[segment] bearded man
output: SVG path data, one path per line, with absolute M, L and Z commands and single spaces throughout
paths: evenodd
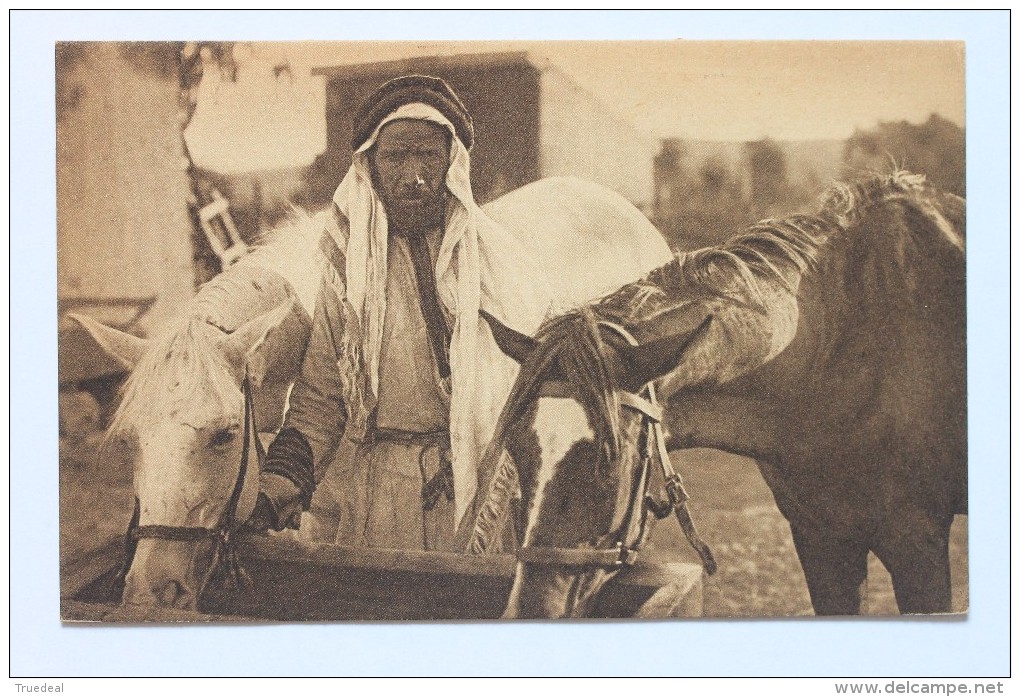
M 256 527 L 293 528 L 301 511 L 313 507 L 338 526 L 335 540 L 343 545 L 450 550 L 455 527 L 475 495 L 477 467 L 518 369 L 497 347 L 486 323 L 478 320 L 481 308 L 522 333 L 533 334 L 550 309 L 551 295 L 521 244 L 480 210 L 471 191 L 469 151 L 475 138 L 472 119 L 454 91 L 439 78 L 415 75 L 394 79 L 378 89 L 355 115 L 352 165 L 334 195 L 334 222 L 323 236 L 324 274 L 301 374 L 292 391 L 283 428 L 269 449 L 253 522 Z

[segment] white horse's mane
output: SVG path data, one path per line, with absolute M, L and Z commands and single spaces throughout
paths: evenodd
M 298 298 L 307 311 L 311 315 L 319 287 L 320 270 L 316 261 L 320 242 L 331 216 L 329 209 L 312 213 L 294 206 L 289 216 L 280 224 L 260 237 L 256 248 L 241 263 L 252 264 L 275 272 L 288 280 Z
M 134 424 L 194 399 L 199 393 L 213 406 L 225 412 L 233 407 L 239 393 L 238 385 L 222 352 L 211 344 L 217 330 L 198 317 L 186 316 L 183 321 L 154 339 L 123 386 L 121 403 L 112 420 L 108 435 L 124 434 Z
M 316 252 L 324 227 L 323 213 L 312 214 L 295 207 L 287 220 L 263 235 L 249 253 L 227 272 L 216 277 L 200 290 L 181 317 L 167 326 L 154 338 L 124 384 L 121 403 L 114 416 L 108 434 L 121 434 L 134 423 L 193 399 L 200 393 L 210 408 L 226 411 L 234 407 L 239 394 L 237 380 L 222 351 L 213 343 L 229 323 L 231 312 L 249 309 L 230 307 L 231 300 L 245 284 L 257 282 L 261 272 L 271 271 L 286 279 L 297 298 L 311 315 L 319 282 L 319 267 L 316 261 Z

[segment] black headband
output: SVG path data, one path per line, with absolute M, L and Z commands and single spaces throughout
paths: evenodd
M 435 108 L 453 124 L 458 139 L 470 150 L 474 140 L 474 126 L 470 115 L 452 88 L 443 79 L 422 75 L 410 75 L 393 79 L 384 84 L 362 104 L 355 115 L 353 123 L 352 150 L 356 151 L 368 140 L 380 122 L 401 106 L 413 103 L 423 103 Z

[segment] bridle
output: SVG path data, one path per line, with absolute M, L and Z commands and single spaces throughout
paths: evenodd
M 608 536 L 608 547 L 573 548 L 523 545 L 517 551 L 518 561 L 535 565 L 599 568 L 614 570 L 634 564 L 648 533 L 647 522 L 649 512 L 660 520 L 674 513 L 686 538 L 699 557 L 706 572 L 710 575 L 716 573 L 717 565 L 710 547 L 701 539 L 687 505 L 689 498 L 680 475 L 672 466 L 662 429 L 663 409 L 657 398 L 654 384 L 648 383 L 637 393 L 616 389 L 616 396 L 621 406 L 641 413 L 643 424 L 641 453 L 642 463 L 634 480 L 628 506 L 616 535 Z M 559 380 L 548 380 L 541 383 L 537 397 L 576 398 L 576 393 L 569 383 Z M 649 492 L 652 476 L 653 460 L 657 460 L 661 470 L 666 500 L 656 500 Z M 488 514 L 486 521 L 478 520 L 468 548 L 478 552 L 478 538 L 491 536 L 491 531 L 480 530 L 479 525 L 491 524 L 502 516 Z M 639 343 L 628 330 L 618 324 L 601 320 L 597 323 L 615 332 L 633 347 Z M 505 496 L 508 488 L 505 483 L 490 485 L 488 497 Z M 492 501 L 486 501 L 480 510 L 485 510 Z M 507 504 L 496 502 L 492 507 L 499 508 Z M 496 476 L 509 472 L 505 466 Z M 512 475 L 517 476 L 514 466 Z
M 640 503 L 648 488 L 651 471 L 651 460 L 642 452 L 642 465 L 632 485 L 632 493 L 620 525 L 616 529 L 618 534 L 610 537 L 608 548 L 573 548 L 523 545 L 517 549 L 518 561 L 534 564 L 614 568 L 631 565 L 636 561 L 639 549 L 645 538 L 647 517 Z M 621 390 L 616 392 L 620 405 L 641 413 L 645 424 L 661 418 L 661 408 L 646 397 Z M 548 380 L 541 384 L 538 391 L 538 397 L 573 398 L 577 395 L 569 383 L 557 380 Z
M 142 539 L 156 539 L 170 541 L 198 541 L 212 538 L 215 542 L 214 554 L 209 576 L 220 575 L 229 589 L 236 590 L 250 585 L 250 577 L 238 562 L 233 536 L 244 524 L 236 519 L 236 512 L 248 473 L 251 445 L 254 441 L 257 463 L 261 467 L 265 460 L 265 451 L 259 439 L 255 418 L 255 406 L 249 378 L 246 373 L 242 381 L 241 387 L 244 399 L 244 421 L 242 447 L 238 472 L 230 497 L 215 526 L 211 527 L 191 526 L 172 526 L 159 524 L 139 525 L 140 515 L 140 501 L 136 496 L 134 512 L 126 534 L 124 560 L 118 579 L 118 585 L 121 589 L 134 558 L 138 541 Z

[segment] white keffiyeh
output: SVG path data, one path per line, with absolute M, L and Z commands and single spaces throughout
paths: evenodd
M 384 206 L 372 183 L 368 153 L 383 126 L 397 119 L 418 119 L 437 123 L 451 132 L 450 164 L 445 184 L 455 203 L 448 208 L 445 233 L 434 269 L 439 299 L 454 321 L 450 354 L 452 382 L 450 425 L 454 475 L 456 523 L 474 499 L 477 465 L 491 437 L 501 409 L 516 376 L 518 365 L 499 350 L 486 323 L 479 318 L 480 307 L 521 333 L 533 335 L 551 307 L 551 293 L 525 248 L 508 232 L 483 213 L 474 200 L 470 182 L 470 161 L 468 151 L 457 137 L 453 124 L 432 106 L 412 102 L 397 109 L 380 122 L 371 136 L 354 155 L 352 165 L 334 195 L 334 201 L 349 222 L 349 240 L 336 240 L 341 250 L 346 250 L 346 298 L 360 322 L 363 339 L 362 354 L 373 401 L 378 394 L 380 356 L 386 304 L 388 229 Z

